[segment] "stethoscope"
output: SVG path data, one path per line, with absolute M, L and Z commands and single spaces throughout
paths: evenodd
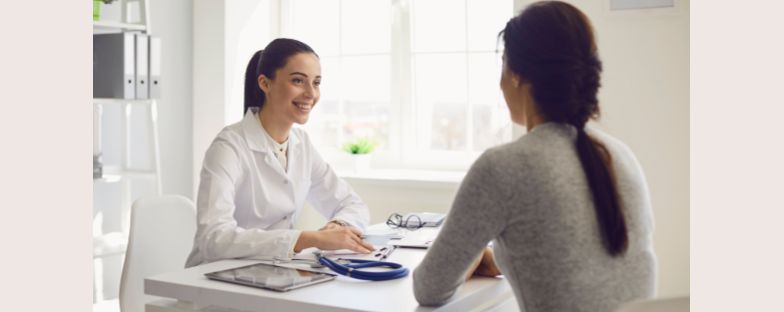
M 409 270 L 398 263 L 382 261 L 355 259 L 344 259 L 340 258 L 335 260 L 322 256 L 320 252 L 314 252 L 320 264 L 327 267 L 338 274 L 357 279 L 373 281 L 381 281 L 395 279 L 404 277 L 408 275 Z M 385 267 L 389 269 L 384 271 L 367 271 L 362 269 L 371 267 L 376 268 L 381 267 Z

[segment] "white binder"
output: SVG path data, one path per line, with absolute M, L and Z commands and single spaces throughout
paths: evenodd
M 135 56 L 136 64 L 135 62 L 136 78 L 136 99 L 149 99 L 149 72 L 148 53 L 149 55 L 148 46 L 148 36 L 143 34 L 137 33 L 135 36 L 135 43 L 136 51 Z
M 108 98 L 131 99 L 136 98 L 135 69 L 135 38 L 133 33 L 113 33 L 109 34 L 97 34 L 93 35 L 93 98 Z
M 149 97 L 151 98 L 160 99 L 161 81 L 161 41 L 159 37 L 149 36 Z

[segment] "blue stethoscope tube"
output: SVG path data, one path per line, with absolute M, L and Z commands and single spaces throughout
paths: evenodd
M 400 264 L 391 262 L 378 261 L 354 259 L 338 259 L 334 261 L 326 257 L 318 256 L 318 262 L 329 268 L 336 273 L 357 279 L 373 281 L 379 281 L 395 279 L 404 277 L 408 275 L 409 270 Z M 370 267 L 386 267 L 390 269 L 386 271 L 366 271 L 360 269 L 364 268 L 368 268 Z M 342 264 L 337 261 L 347 261 L 350 263 Z

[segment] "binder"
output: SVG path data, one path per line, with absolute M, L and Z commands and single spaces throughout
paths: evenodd
M 159 37 L 153 36 L 149 36 L 149 84 L 149 97 L 152 98 L 159 99 L 161 94 L 161 46 L 161 41 Z
M 112 33 L 108 34 L 93 34 L 93 98 L 108 98 L 131 99 L 136 98 L 135 69 L 135 37 L 133 33 Z
M 149 39 L 147 35 L 139 33 L 135 34 L 135 60 L 136 82 L 136 99 L 149 99 L 149 82 L 148 43 Z

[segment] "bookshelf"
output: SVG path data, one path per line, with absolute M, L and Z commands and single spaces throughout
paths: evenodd
M 103 148 L 111 145 L 113 159 L 102 158 L 102 174 L 93 178 L 93 256 L 94 284 L 93 301 L 96 306 L 103 306 L 110 301 L 114 301 L 119 296 L 120 280 L 128 239 L 130 224 L 130 212 L 133 201 L 141 195 L 161 195 L 160 158 L 157 117 L 157 99 L 136 99 L 92 98 L 94 112 L 94 143 L 100 147 L 94 149 L 106 156 L 107 149 Z M 129 32 L 150 34 L 149 7 L 149 0 L 116 0 L 105 8 L 114 10 L 115 14 L 108 14 L 100 20 L 93 21 L 93 34 Z M 146 159 L 144 167 L 137 164 L 137 159 Z M 119 304 L 110 304 L 119 308 Z

